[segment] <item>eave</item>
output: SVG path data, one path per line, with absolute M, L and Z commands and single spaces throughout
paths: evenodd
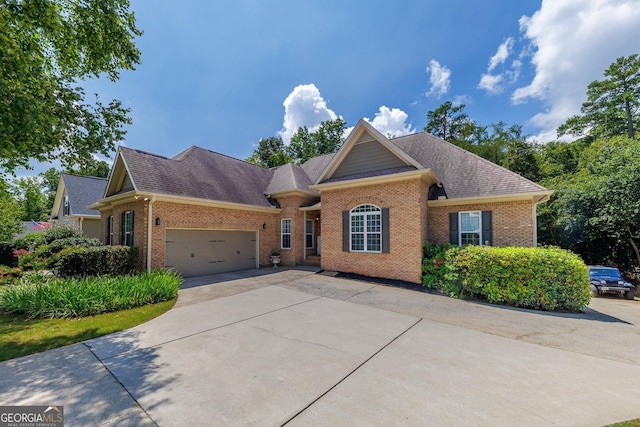
M 460 198 L 452 198 L 440 200 L 431 200 L 427 201 L 427 206 L 431 207 L 448 206 L 470 204 L 496 203 L 503 202 L 509 202 L 521 200 L 530 200 L 536 203 L 546 202 L 553 193 L 554 192 L 550 190 L 543 191 L 497 195 Z
M 309 187 L 322 192 L 323 191 L 350 188 L 397 182 L 415 179 L 420 179 L 429 184 L 439 183 L 439 181 L 431 169 L 418 169 L 394 174 L 382 175 L 364 178 L 324 183 L 314 185 Z
M 143 200 L 144 201 L 149 200 L 153 197 L 156 202 L 165 202 L 210 207 L 258 212 L 275 214 L 280 212 L 280 208 L 244 204 L 231 202 L 201 199 L 191 197 L 161 194 L 134 190 L 105 198 L 90 206 L 88 208 L 102 211 L 111 209 L 116 206 L 126 203 Z

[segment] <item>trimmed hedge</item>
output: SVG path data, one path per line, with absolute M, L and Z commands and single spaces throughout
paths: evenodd
M 88 247 L 103 246 L 99 239 L 84 237 L 68 237 L 66 238 L 58 239 L 51 242 L 51 243 L 40 246 L 33 254 L 36 258 L 41 259 L 49 258 L 69 247 Z
M 64 249 L 54 256 L 51 263 L 54 268 L 57 269 L 59 275 L 64 277 L 83 276 L 118 275 L 124 275 L 135 271 L 138 259 L 138 248 L 125 246 L 98 246 L 94 247 L 73 247 Z
M 455 296 L 468 296 L 484 299 L 491 303 L 505 304 L 520 307 L 545 310 L 561 310 L 578 311 L 587 306 L 590 300 L 589 279 L 586 265 L 579 257 L 571 252 L 557 248 L 492 247 L 485 246 L 470 246 L 446 250 L 440 266 L 433 275 L 423 277 L 424 284 Z M 433 259 L 425 259 L 423 264 L 434 263 Z

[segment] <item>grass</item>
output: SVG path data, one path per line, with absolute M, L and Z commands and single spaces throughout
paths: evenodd
M 640 418 L 636 419 L 622 422 L 613 424 L 605 427 L 640 427 Z
M 0 314 L 0 361 L 11 359 L 44 351 L 97 337 L 129 328 L 141 324 L 154 318 L 169 310 L 176 303 L 176 297 L 171 300 L 121 311 L 74 319 L 25 319 L 25 315 L 5 314 Z

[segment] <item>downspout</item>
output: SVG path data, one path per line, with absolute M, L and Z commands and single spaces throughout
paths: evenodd
M 533 247 L 537 247 L 538 242 L 537 241 L 537 205 L 546 201 L 549 200 L 549 196 L 543 196 L 537 201 L 533 203 L 532 208 L 532 212 L 533 234 Z
M 304 230 L 303 237 L 303 246 L 302 244 L 303 252 L 303 261 L 306 261 L 307 259 L 306 238 L 306 228 L 307 216 L 307 212 L 305 209 L 304 214 L 303 226 L 304 224 L 303 232 Z
M 148 208 L 148 217 L 147 224 L 148 222 L 147 239 L 147 272 L 151 272 L 152 247 L 153 217 L 153 205 L 155 201 L 155 196 L 152 196 L 149 201 Z
M 83 231 L 83 221 L 84 217 L 80 217 L 79 220 L 79 228 L 82 233 Z

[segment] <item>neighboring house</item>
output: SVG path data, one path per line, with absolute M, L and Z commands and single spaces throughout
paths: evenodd
M 316 157 L 299 166 L 291 164 L 268 169 L 194 146 L 171 158 L 123 147 L 118 151 L 104 197 L 91 207 L 101 211 L 105 243 L 133 245 L 141 248 L 141 268 L 172 268 L 188 276 L 268 266 L 271 252 L 279 251 L 283 265 L 318 263 L 324 269 L 420 283 L 423 242 L 428 240 L 439 243 L 536 246 L 536 205 L 549 199 L 552 192 L 518 175 L 427 133 L 421 133 L 389 139 L 361 119 L 337 153 Z
M 98 238 L 102 237 L 101 215 L 99 211 L 87 208 L 93 204 L 104 196 L 108 180 L 104 178 L 71 175 L 66 173 L 61 173 L 59 182 L 51 214 L 51 220 L 60 222 L 73 224 L 81 230 L 87 237 Z

